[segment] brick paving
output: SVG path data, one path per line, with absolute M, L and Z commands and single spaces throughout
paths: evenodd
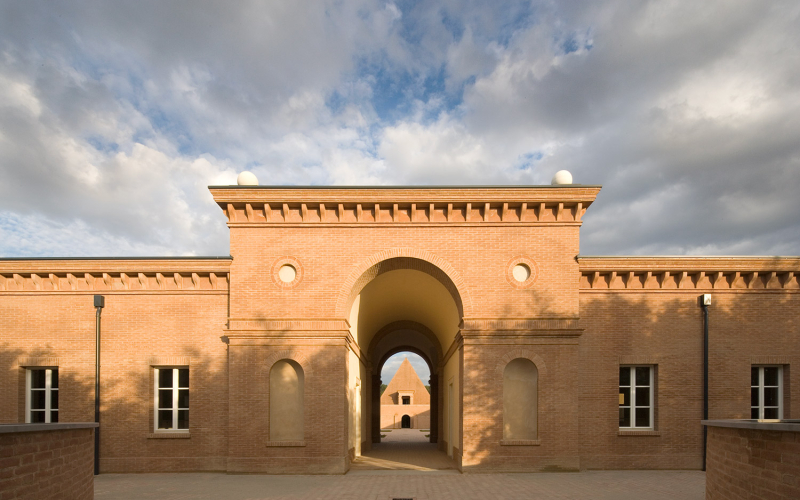
M 429 443 L 429 439 L 425 437 L 428 432 L 423 432 L 418 429 L 395 429 L 390 431 L 383 431 L 384 436 L 379 444 L 374 444 L 372 449 L 356 459 L 351 466 L 351 473 L 367 470 L 405 470 L 428 471 L 455 469 L 455 463 L 444 453 L 438 450 L 436 444 Z
M 413 498 L 417 500 L 470 500 L 545 499 L 568 500 L 628 500 L 645 498 L 649 500 L 700 500 L 704 498 L 705 473 L 697 471 L 593 471 L 574 473 L 476 474 L 463 475 L 455 471 L 365 471 L 339 476 L 230 475 L 219 473 L 145 474 L 102 474 L 95 479 L 95 499 L 101 500 L 159 499 L 164 500 L 203 499 L 257 500 L 262 499 L 349 499 L 390 500 L 396 498 Z

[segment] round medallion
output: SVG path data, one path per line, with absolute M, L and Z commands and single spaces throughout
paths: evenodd
M 538 276 L 538 267 L 535 261 L 525 256 L 517 256 L 509 261 L 506 271 L 506 278 L 509 284 L 514 287 L 520 289 L 530 288 L 535 282 Z
M 303 275 L 303 268 L 299 261 L 292 257 L 287 256 L 279 258 L 273 265 L 271 274 L 273 281 L 276 285 L 282 288 L 292 288 L 298 285 L 302 279 Z

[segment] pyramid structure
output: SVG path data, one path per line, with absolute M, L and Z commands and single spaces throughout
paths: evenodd
M 406 356 L 381 397 L 381 405 L 398 405 L 402 403 L 401 396 L 413 391 L 412 402 L 415 405 L 430 405 L 430 395 Z

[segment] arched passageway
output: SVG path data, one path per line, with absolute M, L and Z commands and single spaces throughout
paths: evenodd
M 401 421 L 401 428 L 406 429 L 410 429 L 411 427 L 411 417 L 408 415 L 403 415 Z
M 446 273 L 429 262 L 409 257 L 401 257 L 380 262 L 367 270 L 355 283 L 349 313 L 350 331 L 360 350 L 361 356 L 351 354 L 349 366 L 350 378 L 351 428 L 358 431 L 361 442 L 351 442 L 351 456 L 357 457 L 381 443 L 380 371 L 387 358 L 399 352 L 406 351 L 421 355 L 430 368 L 430 379 L 421 381 L 430 387 L 430 428 L 427 435 L 433 450 L 441 450 L 452 456 L 454 446 L 460 446 L 461 435 L 459 390 L 450 391 L 449 400 L 440 388 L 445 383 L 451 385 L 461 383 L 459 356 L 454 348 L 463 314 L 463 307 L 458 289 Z M 404 429 L 414 426 L 411 416 L 401 422 Z

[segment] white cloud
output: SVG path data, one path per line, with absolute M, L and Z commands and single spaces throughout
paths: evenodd
M 273 184 L 403 184 L 548 183 L 555 170 L 569 168 L 578 182 L 605 185 L 597 202 L 587 213 L 581 239 L 583 253 L 797 253 L 800 174 L 800 5 L 793 1 L 670 2 L 481 2 L 442 0 L 411 5 L 363 0 L 343 2 L 274 4 L 152 4 L 8 2 L 0 16 L 0 223 L 6 221 L 5 235 L 21 243 L 2 246 L 5 255 L 95 254 L 99 248 L 113 253 L 227 254 L 227 229 L 205 186 L 233 182 L 238 170 L 253 170 L 262 182 Z M 91 234 L 114 244 L 101 245 Z

